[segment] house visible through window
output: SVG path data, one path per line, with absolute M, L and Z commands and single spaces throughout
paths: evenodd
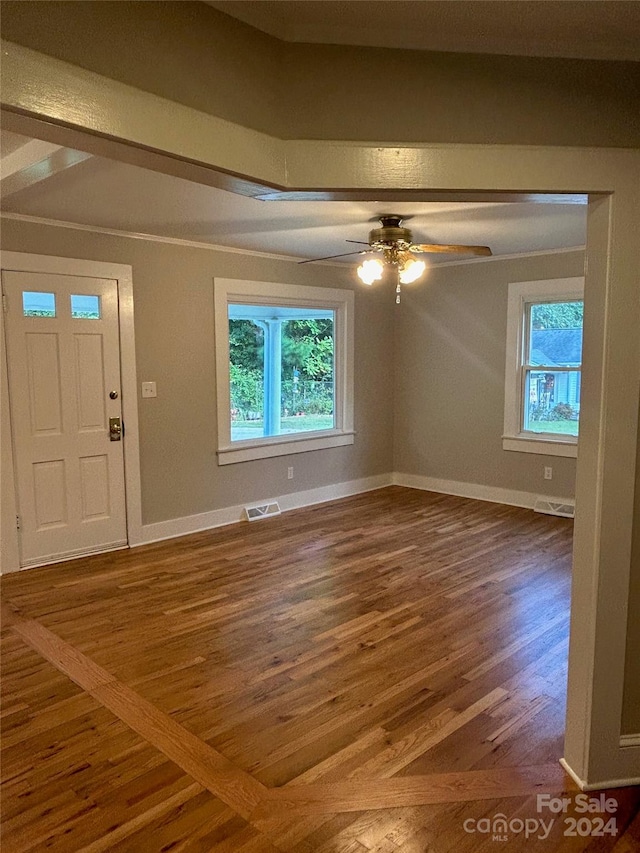
M 334 289 L 215 279 L 216 364 L 218 407 L 218 459 L 221 464 L 353 444 L 353 292 Z
M 579 430 L 583 315 L 583 278 L 533 282 L 522 282 L 510 285 L 508 310 L 505 409 L 504 449 L 558 455 L 575 456 Z
M 524 396 L 522 430 L 538 433 L 570 435 L 577 436 L 579 423 L 583 301 L 569 302 L 548 302 L 528 303 L 526 345 L 523 384 Z

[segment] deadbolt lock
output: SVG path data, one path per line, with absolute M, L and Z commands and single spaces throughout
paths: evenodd
M 122 433 L 121 420 L 119 417 L 109 418 L 109 436 L 111 441 L 120 441 Z

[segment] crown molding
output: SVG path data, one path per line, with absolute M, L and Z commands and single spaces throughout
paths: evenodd
M 225 246 L 203 242 L 138 232 L 88 225 L 61 220 L 3 211 L 0 215 L 0 219 L 4 219 L 81 231 L 123 238 L 175 245 L 183 247 L 209 250 L 219 252 L 297 263 L 306 258 Z M 519 259 L 530 257 L 585 251 L 585 245 L 571 247 L 491 256 L 457 261 L 438 262 L 432 269 L 462 265 Z M 333 267 L 344 270 L 347 264 L 328 261 L 317 261 L 318 265 Z
M 300 258 L 273 253 L 263 252 L 256 250 L 242 249 L 203 242 L 151 234 L 143 232 L 133 232 L 117 229 L 71 222 L 67 221 L 10 212 L 0 212 L 0 219 L 5 219 L 100 234 L 124 238 L 169 244 L 183 247 L 209 250 L 282 261 L 299 262 Z M 331 266 L 342 266 L 335 263 Z
M 445 261 L 437 264 L 431 269 L 438 269 L 442 267 L 447 267 L 471 264 L 475 264 L 480 262 L 485 263 L 499 261 L 515 260 L 530 257 L 580 252 L 584 252 L 586 248 L 586 244 L 571 247 L 551 249 L 545 249 L 498 255 L 494 255 L 487 257 L 479 257 L 462 260 Z

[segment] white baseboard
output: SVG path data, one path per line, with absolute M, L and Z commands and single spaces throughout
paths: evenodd
M 563 757 L 558 761 L 565 771 L 575 782 L 581 790 L 586 792 L 604 790 L 616 788 L 629 787 L 640 785 L 640 776 L 629 777 L 599 780 L 595 782 L 588 783 L 582 779 L 577 774 L 566 761 Z M 637 735 L 632 737 L 638 738 Z
M 569 775 L 582 791 L 586 790 L 586 782 L 580 778 L 567 762 L 564 758 L 560 758 L 559 763 L 564 770 Z
M 446 480 L 427 476 L 396 472 L 393 475 L 393 484 L 406 487 L 497 503 L 532 509 L 539 498 L 543 497 L 547 500 L 557 502 L 573 503 L 575 499 L 564 497 L 553 497 L 540 494 L 471 483 Z
M 251 503 L 257 503 L 277 500 L 283 511 L 314 505 L 389 486 L 395 485 L 532 509 L 541 495 L 527 492 L 398 472 L 393 472 L 279 496 L 257 499 Z M 244 517 L 244 504 L 223 508 L 193 515 L 141 526 L 139 537 L 130 537 L 129 546 L 135 547 L 182 536 L 240 522 Z M 546 499 L 561 502 L 574 500 L 561 497 L 553 498 Z
M 237 505 L 203 513 L 142 526 L 140 541 L 130 542 L 131 547 L 138 546 L 207 530 L 242 521 L 244 517 L 244 505 Z M 392 485 L 392 474 L 383 474 L 374 476 L 280 496 L 255 499 L 252 504 L 269 502 L 277 500 L 282 510 L 286 511 L 326 502 Z
M 135 547 L 178 537 L 238 522 L 242 520 L 243 506 L 238 505 L 184 517 L 177 518 L 141 526 L 139 539 L 129 541 L 130 547 Z
M 471 483 L 458 482 L 418 475 L 396 472 L 391 474 L 384 474 L 283 495 L 254 499 L 251 504 L 278 501 L 282 511 L 286 511 L 322 503 L 388 486 L 395 485 L 532 509 L 539 498 L 538 494 Z M 244 517 L 244 505 L 237 505 L 190 516 L 142 526 L 140 541 L 130 542 L 132 547 L 190 534 L 242 521 Z M 547 499 L 561 502 L 573 502 L 572 498 L 559 497 Z

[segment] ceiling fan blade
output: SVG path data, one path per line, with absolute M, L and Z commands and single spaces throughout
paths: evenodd
M 345 242 L 347 242 L 362 245 L 370 245 L 370 243 L 363 241 L 345 240 Z
M 437 253 L 447 253 L 472 254 L 482 256 L 492 256 L 492 251 L 488 246 L 466 245 L 423 244 L 414 244 L 410 246 L 410 251 L 414 252 Z
M 299 261 L 298 264 L 303 264 L 326 260 L 353 255 L 358 255 L 367 253 L 366 249 L 361 251 L 357 251 L 345 253 L 329 256 Z

